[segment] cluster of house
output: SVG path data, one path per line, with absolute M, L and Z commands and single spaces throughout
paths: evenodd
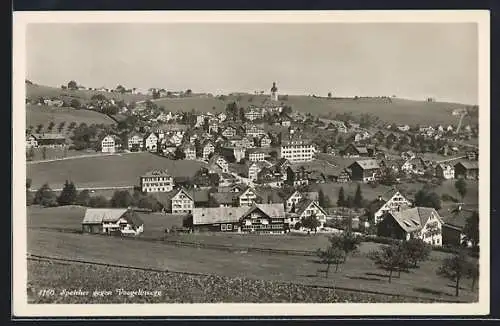
M 46 147 L 62 147 L 66 146 L 66 138 L 63 134 L 55 133 L 32 133 L 26 136 L 26 145 L 25 143 L 27 149 L 31 148 Z

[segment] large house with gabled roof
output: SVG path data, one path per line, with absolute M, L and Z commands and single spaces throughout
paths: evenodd
M 383 216 L 386 212 L 392 212 L 404 209 L 410 208 L 412 205 L 411 201 L 406 198 L 400 191 L 394 188 L 387 191 L 371 202 L 368 210 L 369 218 L 374 224 L 378 224 L 381 220 Z
M 380 168 L 379 164 L 376 160 L 372 159 L 368 159 L 364 160 L 358 160 L 347 167 L 351 173 L 351 180 L 356 181 L 368 182 L 376 180 L 377 177 L 380 173 Z
M 124 208 L 87 208 L 82 223 L 82 232 L 87 233 L 110 234 L 130 235 L 135 236 L 143 232 L 144 228 L 144 224 L 142 220 L 135 211 Z

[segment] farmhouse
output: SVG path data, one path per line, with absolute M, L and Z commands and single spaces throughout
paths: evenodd
M 323 227 L 326 221 L 326 214 L 325 210 L 321 207 L 317 201 L 310 199 L 305 199 L 300 201 L 297 205 L 294 217 L 290 219 L 290 226 L 294 225 L 299 221 L 303 219 L 314 215 L 318 219 L 320 223 L 320 227 Z
M 196 149 L 194 145 L 190 144 L 185 144 L 182 149 L 185 155 L 185 160 L 196 160 Z
M 255 181 L 258 179 L 258 175 L 261 170 L 265 167 L 269 167 L 269 164 L 266 164 L 266 161 L 260 161 L 258 162 L 250 162 L 246 164 L 247 166 L 247 172 L 245 176 L 249 178 L 250 180 Z
M 253 124 L 248 124 L 245 128 L 245 135 L 250 137 L 255 138 L 260 137 L 260 136 L 265 134 L 264 129 Z
M 231 126 L 226 126 L 228 127 L 224 128 L 221 134 L 222 136 L 227 138 L 236 136 L 236 128 L 235 128 Z
M 438 164 L 435 169 L 435 175 L 439 178 L 447 180 L 449 179 L 453 179 L 455 176 L 455 172 L 454 167 L 448 164 L 446 164 L 440 163 L 442 164 Z
M 215 149 L 214 145 L 209 141 L 207 141 L 203 144 L 202 149 L 202 157 L 204 160 L 208 160 L 209 155 L 212 153 L 214 153 Z
M 137 213 L 129 209 L 104 209 L 88 208 L 85 213 L 82 223 L 82 231 L 85 233 L 100 233 L 109 234 L 132 235 L 138 235 L 144 231 L 144 223 L 137 214 Z
M 144 148 L 149 151 L 152 152 L 157 152 L 158 148 L 158 145 L 159 137 L 156 133 L 152 132 L 150 132 L 144 139 Z
M 228 173 L 229 169 L 228 163 L 226 159 L 222 156 L 218 155 L 213 155 L 210 159 L 208 163 L 208 168 L 210 173 L 217 173 L 221 172 L 224 173 Z
M 401 166 L 400 170 L 406 173 L 411 174 L 423 175 L 428 166 L 427 165 L 426 161 L 421 157 L 415 157 L 408 160 Z
M 406 198 L 396 189 L 392 189 L 381 195 L 375 200 L 371 203 L 368 211 L 370 219 L 376 224 L 380 222 L 383 216 L 387 212 L 393 212 L 397 211 L 411 207 L 412 203 Z
M 418 238 L 429 244 L 436 246 L 442 246 L 442 227 L 443 221 L 435 209 L 426 207 L 416 207 L 414 208 L 392 212 L 386 212 L 383 216 L 382 220 L 377 226 L 377 232 L 379 236 L 383 236 L 401 240 L 408 240 L 412 238 Z
M 140 177 L 140 184 L 142 192 L 167 192 L 172 191 L 174 186 L 173 177 L 169 174 L 167 170 L 153 170 L 148 172 L 144 175 Z
M 194 207 L 194 202 L 192 194 L 191 194 L 187 191 L 186 190 L 181 188 L 175 194 L 172 198 L 171 201 L 171 212 L 174 214 L 180 214 L 191 213 Z
M 359 160 L 355 162 L 348 166 L 348 168 L 351 172 L 351 180 L 355 181 L 359 181 L 366 182 L 374 181 L 380 173 L 380 167 L 377 161 L 372 159 L 368 159 L 366 160 Z
M 118 137 L 114 135 L 106 135 L 101 141 L 100 143 L 101 147 L 101 152 L 106 153 L 115 153 L 116 151 L 120 146 Z
M 472 243 L 466 241 L 464 230 L 468 219 L 474 214 L 478 212 L 478 207 L 466 206 L 459 204 L 443 217 L 442 234 L 443 245 L 455 247 L 459 247 L 465 244 L 470 247 Z
M 340 151 L 340 155 L 344 157 L 368 157 L 369 155 L 367 147 L 363 146 L 357 146 L 351 143 L 344 148 L 344 149 Z
M 259 147 L 267 148 L 271 146 L 271 139 L 268 134 L 264 134 L 258 139 L 258 143 Z
M 228 232 L 241 231 L 240 223 L 240 219 L 248 209 L 248 207 L 211 207 L 209 208 L 194 208 L 192 212 L 193 220 L 193 227 L 194 231 L 210 231 L 212 232 L 217 231 Z
M 285 212 L 282 204 L 276 203 L 278 204 L 254 204 L 240 217 L 241 232 L 259 233 L 280 234 L 284 234 L 286 229 L 285 220 Z
M 254 162 L 264 161 L 265 159 L 266 153 L 264 150 L 258 149 L 250 149 L 246 152 L 246 156 L 249 161 Z
M 294 192 L 289 195 L 285 198 L 284 205 L 286 212 L 296 211 L 297 205 L 298 205 L 300 201 L 307 199 L 311 200 L 316 201 L 318 200 L 319 196 L 318 192 L 300 192 L 296 190 Z
M 47 134 L 33 134 L 29 135 L 26 139 L 26 148 L 39 147 L 62 147 L 66 145 L 66 138 L 61 134 Z
M 244 114 L 246 119 L 250 121 L 253 121 L 258 119 L 262 119 L 264 114 L 262 109 L 251 107 L 252 108 L 248 108 L 247 110 Z
M 463 161 L 454 165 L 455 173 L 455 178 L 462 178 L 476 180 L 479 178 L 479 169 L 477 161 Z
M 143 149 L 143 139 L 144 139 L 143 135 L 136 133 L 132 133 L 128 135 L 127 144 L 128 147 L 127 148 L 131 151 L 139 151 Z

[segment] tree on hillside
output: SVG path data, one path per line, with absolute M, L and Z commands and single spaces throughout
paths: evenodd
M 71 90 L 75 90 L 78 89 L 78 86 L 76 81 L 72 80 L 68 82 L 67 87 L 67 88 Z
M 313 230 L 316 234 L 317 229 L 321 224 L 316 215 L 315 214 L 311 214 L 313 215 L 307 216 L 301 219 L 301 223 L 304 228 L 308 229 L 308 233 Z
M 239 118 L 242 122 L 246 121 L 245 115 L 245 111 L 243 107 L 240 107 L 239 112 Z
M 362 208 L 363 202 L 363 198 L 361 190 L 360 184 L 358 184 L 356 190 L 354 198 L 354 206 L 357 208 Z
M 115 191 L 110 201 L 111 207 L 118 208 L 126 208 L 133 205 L 133 199 L 128 190 L 118 190 L 116 191 Z
M 432 250 L 431 246 L 426 243 L 420 239 L 415 238 L 407 241 L 403 242 L 403 247 L 406 252 L 409 262 L 413 267 L 418 267 L 418 263 L 424 261 L 428 259 Z
M 328 92 L 328 98 L 331 98 L 332 97 L 332 93 L 330 92 Z
M 89 190 L 85 189 L 85 190 L 80 191 L 77 196 L 75 202 L 76 205 L 85 206 L 85 207 L 89 206 L 90 200 L 90 194 Z
M 460 283 L 463 278 L 468 276 L 468 270 L 470 267 L 470 262 L 468 261 L 466 253 L 462 250 L 455 254 L 451 257 L 448 257 L 443 260 L 442 265 L 438 268 L 437 273 L 438 275 L 449 279 L 455 282 L 455 295 L 459 296 Z
M 64 128 L 64 127 L 66 123 L 66 121 L 61 121 L 63 122 L 60 122 L 57 128 L 59 133 L 61 133 Z
M 187 89 L 185 92 L 186 97 L 187 96 L 191 96 L 192 94 L 192 90 L 191 89 Z
M 55 125 L 56 124 L 52 121 L 51 120 L 48 126 L 48 130 L 50 133 L 53 129 Z
M 66 180 L 62 191 L 60 195 L 57 199 L 58 203 L 62 206 L 67 205 L 71 205 L 75 204 L 77 195 L 77 191 L 75 185 L 71 182 L 67 180 Z
M 378 267 L 389 271 L 388 280 L 391 284 L 393 272 L 396 271 L 400 272 L 403 269 L 408 265 L 408 261 L 406 253 L 402 245 L 400 244 L 393 244 L 393 245 L 381 247 L 379 250 L 370 252 L 368 256 Z
M 92 101 L 106 101 L 107 99 L 105 95 L 100 93 L 99 93 L 92 95 L 91 100 Z
M 472 279 L 471 287 L 471 291 L 474 291 L 476 283 L 479 278 L 479 264 L 470 262 L 467 271 L 467 277 L 468 277 Z
M 150 195 L 146 195 L 148 196 L 144 196 L 140 199 L 139 200 L 137 204 L 138 207 L 141 208 L 149 209 L 155 212 L 160 211 L 162 210 L 163 206 L 156 198 Z
M 72 100 L 71 98 L 70 104 L 69 104 L 71 108 L 77 109 L 81 108 L 81 102 L 77 99 L 73 98 Z
M 57 197 L 47 183 L 40 188 L 38 190 L 35 194 L 34 200 L 33 203 L 47 207 L 50 207 L 57 206 Z
M 35 152 L 33 147 L 30 147 L 28 151 L 26 153 L 26 159 L 27 161 L 31 161 L 33 160 L 35 156 Z
M 318 194 L 318 202 L 321 207 L 325 208 L 329 208 L 330 206 L 330 202 L 329 197 L 325 195 L 322 189 L 321 188 Z
M 466 221 L 463 231 L 465 238 L 464 237 L 465 242 L 470 242 L 475 249 L 478 246 L 479 242 L 479 213 L 476 211 L 471 214 L 471 215 Z
M 89 201 L 89 206 L 93 208 L 105 208 L 109 207 L 109 203 L 105 196 L 92 196 Z
M 26 182 L 25 186 L 26 184 L 26 189 L 30 189 L 32 184 L 32 179 L 30 178 L 26 178 Z
M 339 191 L 337 203 L 337 206 L 342 207 L 344 207 L 346 205 L 346 201 L 345 196 L 344 189 L 342 186 Z
M 186 156 L 184 152 L 181 148 L 182 147 L 177 147 L 174 153 L 174 158 L 177 160 L 184 160 Z
M 345 232 L 341 234 L 335 234 L 329 237 L 329 242 L 332 247 L 337 248 L 343 251 L 344 255 L 344 263 L 349 255 L 351 256 L 359 251 L 359 246 L 361 243 L 361 239 L 352 233 L 350 232 Z
M 456 181 L 455 181 L 454 185 L 461 198 L 462 202 L 464 202 L 464 199 L 467 193 L 467 185 L 466 181 L 462 178 L 461 178 Z
M 414 202 L 415 206 L 420 207 L 430 207 L 435 209 L 438 210 L 441 208 L 441 200 L 439 196 L 436 192 L 431 192 L 424 186 L 423 188 L 418 191 L 415 195 L 415 199 Z
M 344 255 L 343 251 L 338 248 L 334 247 L 330 245 L 324 250 L 318 249 L 316 252 L 321 264 L 326 264 L 327 268 L 325 272 L 325 277 L 328 278 L 329 274 L 330 267 L 333 263 L 335 266 L 335 272 L 337 272 L 340 264 L 343 263 L 344 259 Z
M 45 160 L 47 156 L 47 147 L 43 147 L 42 150 L 42 159 Z
M 36 129 L 36 133 L 40 133 L 42 130 L 44 126 L 41 122 L 40 124 L 37 125 Z
M 287 175 L 286 183 L 293 185 L 296 179 L 295 172 L 290 168 L 292 167 L 288 167 L 286 171 Z
M 29 178 L 27 178 L 26 181 L 26 205 L 29 206 L 33 203 L 33 199 L 34 199 L 32 192 L 30 190 L 32 184 L 32 180 Z

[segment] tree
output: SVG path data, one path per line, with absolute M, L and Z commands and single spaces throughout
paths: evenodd
M 110 203 L 111 207 L 118 208 L 126 208 L 132 205 L 133 201 L 133 199 L 128 190 L 118 190 L 116 191 L 115 191 L 110 201 Z
M 177 160 L 184 160 L 186 156 L 184 152 L 181 148 L 182 147 L 177 147 L 174 153 L 174 158 Z
M 47 183 L 40 188 L 38 190 L 35 194 L 35 196 L 33 202 L 34 204 L 38 204 L 46 207 L 50 207 L 57 206 L 57 197 Z
M 67 88 L 71 90 L 76 90 L 78 87 L 77 82 L 73 80 L 72 79 L 69 83 L 68 81 Z
M 335 263 L 335 272 L 339 271 L 338 270 L 339 265 L 344 261 L 344 255 L 343 251 L 330 245 L 324 250 L 318 249 L 316 253 L 320 260 L 321 265 L 322 264 L 326 264 L 327 268 L 325 272 L 325 277 L 328 278 L 329 274 L 330 266 Z
M 358 183 L 356 190 L 354 198 L 354 206 L 357 208 L 362 208 L 363 197 L 362 194 L 360 185 Z
M 144 208 L 149 209 L 153 211 L 160 211 L 163 207 L 163 205 L 154 197 L 150 195 L 146 196 L 144 196 L 138 201 L 137 206 L 140 208 Z
M 328 92 L 328 98 L 331 98 L 332 97 L 332 93 L 330 92 Z
M 368 256 L 378 267 L 389 271 L 388 280 L 390 284 L 392 280 L 392 276 L 394 271 L 400 271 L 407 266 L 407 258 L 405 250 L 401 244 L 393 244 L 393 245 L 381 247 L 379 250 L 370 252 Z
M 40 123 L 40 124 L 37 125 L 36 129 L 36 133 L 40 133 L 42 130 L 44 126 L 44 125 Z
M 42 149 L 42 159 L 45 160 L 47 155 L 47 149 L 48 148 L 44 147 Z
M 337 206 L 342 207 L 344 207 L 346 204 L 345 196 L 344 192 L 344 188 L 342 186 L 339 191 L 337 203 Z
M 93 208 L 105 208 L 109 207 L 109 203 L 105 196 L 92 196 L 89 201 L 89 206 Z
M 472 246 L 475 248 L 478 246 L 479 242 L 479 215 L 477 211 L 474 211 L 468 219 L 467 217 L 466 223 L 463 230 L 464 236 L 465 234 L 464 240 L 467 242 L 471 242 Z
M 77 109 L 79 109 L 81 106 L 81 104 L 79 100 L 74 98 L 72 99 L 71 99 L 70 103 L 70 107 Z
M 479 278 L 479 264 L 470 262 L 468 267 L 467 270 L 467 276 L 472 279 L 471 287 L 471 291 L 474 291 L 476 283 Z
M 62 132 L 62 130 L 63 130 L 66 123 L 66 121 L 63 121 L 59 123 L 58 128 L 58 132 Z
M 314 213 L 301 219 L 302 226 L 307 229 L 309 229 L 308 234 L 310 231 L 314 231 L 316 232 L 318 227 L 322 224 L 320 222 Z
M 455 295 L 459 296 L 460 281 L 461 281 L 463 277 L 468 277 L 468 270 L 470 267 L 470 263 L 467 259 L 466 253 L 462 250 L 453 255 L 452 257 L 448 257 L 443 260 L 442 265 L 438 268 L 437 273 L 439 275 L 447 278 L 455 282 Z
M 288 166 L 286 173 L 287 171 L 287 177 L 286 182 L 291 185 L 294 185 L 294 183 L 296 179 L 295 173 L 290 166 L 289 168 Z
M 32 161 L 34 159 L 35 153 L 34 149 L 31 147 L 26 153 L 26 160 L 28 161 Z
M 467 193 L 467 185 L 466 181 L 462 178 L 459 178 L 454 184 L 454 185 L 462 200 L 463 203 L 465 196 Z
M 26 189 L 30 189 L 32 184 L 32 180 L 31 178 L 27 178 L 26 181 Z
M 85 206 L 89 206 L 90 200 L 90 194 L 89 190 L 85 189 L 85 190 L 80 191 L 77 196 L 75 201 L 76 205 Z
M 328 196 L 325 195 L 322 189 L 320 189 L 318 196 L 318 202 L 321 207 L 326 208 L 330 207 L 330 202 Z
M 52 131 L 55 125 L 56 124 L 52 121 L 51 120 L 48 126 L 48 131 Z
M 403 242 L 403 247 L 405 251 L 409 261 L 413 267 L 417 267 L 419 262 L 424 261 L 428 259 L 432 250 L 431 246 L 426 243 L 420 239 L 415 238 L 407 241 Z
M 58 203 L 62 206 L 75 204 L 77 195 L 77 191 L 75 185 L 67 180 L 66 180 L 62 191 L 60 195 L 57 199 Z
M 34 199 L 32 192 L 30 190 L 32 182 L 33 181 L 29 178 L 27 178 L 26 181 L 26 205 L 29 206 L 33 203 L 33 199 Z
M 191 89 L 187 89 L 185 93 L 186 96 L 191 96 L 192 94 L 192 90 Z
M 441 200 L 438 194 L 434 192 L 429 192 L 427 188 L 426 189 L 424 185 L 424 188 L 420 189 L 415 195 L 415 206 L 420 207 L 430 207 L 435 209 L 438 210 L 441 208 Z
M 350 232 L 344 232 L 346 233 L 332 235 L 329 239 L 330 245 L 343 251 L 344 255 L 344 262 L 346 261 L 347 257 L 359 251 L 359 246 L 361 242 L 360 238 L 356 236 Z

